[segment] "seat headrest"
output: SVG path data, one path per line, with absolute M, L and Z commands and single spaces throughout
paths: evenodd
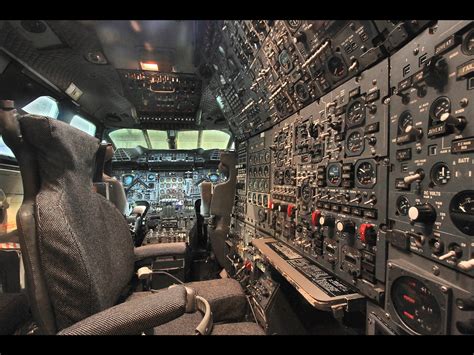
M 41 116 L 28 114 L 19 117 L 19 121 L 23 138 L 34 148 L 37 155 L 40 168 L 42 171 L 42 178 L 50 181 L 54 181 L 65 172 L 70 171 L 74 171 L 76 175 L 80 175 L 90 179 L 92 184 L 92 178 L 95 167 L 95 159 L 99 146 L 99 140 L 96 138 L 64 122 Z

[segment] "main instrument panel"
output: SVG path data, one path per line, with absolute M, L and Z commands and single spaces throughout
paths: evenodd
M 252 240 L 274 238 L 294 253 L 332 275 L 364 297 L 368 303 L 367 319 L 396 334 L 473 334 L 474 218 L 474 131 L 471 125 L 474 82 L 474 22 L 467 21 L 222 21 L 220 41 L 216 41 L 214 54 L 209 56 L 209 64 L 213 69 L 210 85 L 232 130 L 238 139 L 238 181 L 229 243 L 232 247 L 228 255 L 235 269 L 257 267 L 265 257 L 253 249 Z M 373 326 L 366 331 L 376 333 Z

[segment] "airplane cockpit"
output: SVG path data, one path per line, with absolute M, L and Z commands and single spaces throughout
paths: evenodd
M 474 20 L 0 20 L 0 335 L 474 335 L 474 133 L 473 110 L 474 68 Z

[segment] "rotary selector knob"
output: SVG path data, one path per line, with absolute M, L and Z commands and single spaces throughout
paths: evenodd
M 408 140 L 409 142 L 418 141 L 423 137 L 423 132 L 421 128 L 416 128 L 411 125 L 410 125 L 406 127 L 405 132 L 408 136 L 409 138 Z
M 338 221 L 336 225 L 336 227 L 339 232 L 351 234 L 351 235 L 355 233 L 355 225 L 353 221 L 351 220 L 344 220 L 342 221 Z
M 373 224 L 367 223 L 362 223 L 359 227 L 359 234 L 361 242 L 366 244 L 373 245 L 376 243 L 377 238 L 377 234 Z
M 452 129 L 457 129 L 455 130 L 462 131 L 465 127 L 467 122 L 465 117 L 456 117 L 451 114 L 451 113 L 446 112 L 441 115 L 440 120 L 440 121 L 445 123 L 446 126 Z
M 432 205 L 428 203 L 417 205 L 416 205 L 409 208 L 408 213 L 408 215 L 411 221 L 415 222 L 428 223 L 433 223 L 436 219 L 436 211 Z
M 435 56 L 428 60 L 428 61 L 423 69 L 423 75 L 425 82 L 428 86 L 440 89 L 444 87 L 447 81 L 448 77 L 448 65 L 445 59 L 440 56 Z
M 319 219 L 319 221 L 320 225 L 329 227 L 333 228 L 335 224 L 335 220 L 334 217 L 330 216 L 321 216 Z
M 311 222 L 314 227 L 316 227 L 318 226 L 320 221 L 321 213 L 319 210 L 315 210 L 317 211 L 313 211 L 311 215 Z

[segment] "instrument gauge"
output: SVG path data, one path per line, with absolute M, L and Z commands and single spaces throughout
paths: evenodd
M 441 116 L 445 113 L 450 113 L 451 111 L 451 103 L 448 97 L 444 96 L 440 96 L 442 97 L 437 98 L 432 104 L 429 112 L 432 125 L 436 125 L 440 123 Z
M 360 131 L 353 131 L 348 137 L 346 142 L 347 154 L 349 156 L 353 156 L 360 155 L 364 149 L 364 138 Z
M 280 54 L 278 58 L 280 64 L 286 73 L 287 72 L 291 71 L 292 67 L 293 67 L 290 55 L 287 50 L 283 50 Z
M 365 109 L 365 105 L 363 101 L 359 99 L 353 101 L 347 106 L 346 113 L 346 123 L 348 127 L 352 127 L 360 125 L 364 123 L 366 115 Z
M 465 190 L 456 194 L 452 199 L 450 203 L 449 210 L 450 215 L 451 219 L 456 227 L 462 232 L 470 236 L 474 236 L 474 190 Z
M 368 188 L 373 187 L 376 183 L 376 170 L 374 162 L 366 160 L 367 161 L 359 161 L 356 165 L 355 169 L 356 173 L 356 181 L 359 187 Z
M 149 182 L 150 181 L 155 181 L 156 179 L 156 175 L 154 174 L 148 174 L 147 178 Z
M 300 20 L 287 20 L 287 23 L 290 28 L 293 32 L 297 30 L 301 25 L 302 21 Z
M 404 216 L 408 215 L 408 211 L 411 206 L 409 200 L 404 196 L 399 196 L 396 202 L 397 210 L 399 213 L 399 214 Z
M 208 176 L 209 181 L 213 183 L 214 183 L 218 182 L 219 178 L 219 175 L 215 173 L 210 173 Z
M 439 303 L 432 291 L 425 283 L 411 276 L 401 276 L 393 282 L 391 289 L 391 297 L 393 305 L 398 316 L 403 323 L 414 332 L 424 335 L 433 335 L 437 334 L 441 331 L 442 321 L 442 317 L 441 308 Z
M 337 56 L 332 56 L 327 62 L 327 66 L 329 71 L 333 76 L 337 78 L 341 78 L 345 75 L 346 71 L 346 67 L 341 57 Z
M 341 170 L 341 166 L 338 162 L 334 164 L 330 164 L 327 169 L 327 177 L 328 185 L 333 186 L 339 186 L 341 181 L 341 174 L 342 176 Z
M 451 172 L 447 164 L 442 162 L 440 162 L 435 164 L 431 170 L 430 174 L 432 182 L 436 185 L 444 185 L 448 183 L 451 177 Z
M 123 175 L 122 178 L 122 182 L 125 187 L 130 186 L 132 183 L 134 179 L 134 175 L 129 174 L 127 175 Z

